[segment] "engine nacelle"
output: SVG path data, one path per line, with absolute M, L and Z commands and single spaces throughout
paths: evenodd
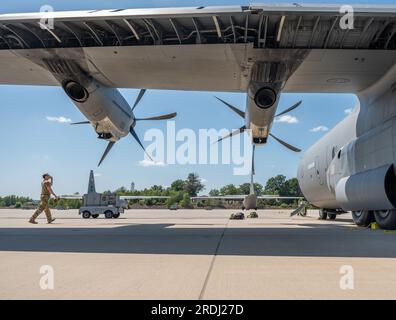
M 382 210 L 395 209 L 396 207 L 396 177 L 393 168 L 393 164 L 385 165 L 374 169 L 361 172 L 351 176 L 341 178 L 338 182 L 335 189 L 336 200 L 340 205 L 343 210 L 348 211 L 371 210 L 378 210 L 380 207 Z
M 112 140 L 116 141 L 125 136 L 129 133 L 130 127 L 134 124 L 134 119 L 132 111 L 129 105 L 117 89 L 108 87 L 92 79 L 88 80 L 83 84 L 74 80 L 69 80 L 63 81 L 62 86 L 67 95 L 72 99 L 74 103 L 90 122 L 94 124 L 95 131 L 97 132 L 100 139 Z

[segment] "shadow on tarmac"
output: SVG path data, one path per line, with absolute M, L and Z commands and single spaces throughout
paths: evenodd
M 217 255 L 256 256 L 358 257 L 387 258 L 396 258 L 396 234 L 370 230 L 327 223 L 319 224 L 295 224 L 291 222 L 282 224 L 286 227 L 268 227 L 251 225 L 245 228 L 229 226 L 225 228 L 217 226 L 187 224 L 183 225 L 163 224 L 119 224 L 113 228 L 71 228 L 40 228 L 0 228 L 0 251 L 31 252 L 105 253 L 138 254 L 172 254 L 195 255 L 213 255 L 216 251 L 219 241 L 221 241 Z

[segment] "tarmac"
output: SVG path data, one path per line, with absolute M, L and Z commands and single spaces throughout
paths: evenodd
M 307 217 L 289 217 L 290 210 L 259 210 L 259 219 L 229 220 L 232 210 L 129 210 L 118 219 L 106 219 L 102 218 L 85 220 L 78 216 L 77 210 L 52 211 L 57 219 L 53 225 L 47 225 L 43 216 L 37 225 L 28 224 L 27 220 L 33 210 L 2 210 L 0 212 L 0 299 L 231 299 L 235 300 L 252 299 L 396 299 L 396 233 L 356 227 L 348 214 L 339 216 L 336 221 L 320 221 L 316 210 L 310 211 Z

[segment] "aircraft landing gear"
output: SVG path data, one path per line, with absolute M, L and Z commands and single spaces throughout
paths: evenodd
M 319 220 L 326 220 L 327 218 L 327 211 L 324 209 L 320 209 L 319 212 Z
M 396 230 L 396 210 L 376 210 L 378 211 L 374 211 L 374 216 L 375 220 L 381 229 L 390 230 Z
M 325 220 L 327 219 L 332 220 L 336 220 L 337 214 L 336 212 L 324 209 L 320 209 L 319 212 L 319 220 Z
M 365 210 L 362 210 L 358 211 L 352 211 L 352 217 L 355 224 L 359 226 L 366 227 L 370 225 L 370 223 L 374 221 L 374 216 L 372 211 Z
M 335 213 L 328 213 L 327 216 L 329 220 L 336 220 L 337 214 Z

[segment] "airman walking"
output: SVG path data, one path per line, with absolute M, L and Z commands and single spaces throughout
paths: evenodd
M 29 223 L 36 224 L 37 224 L 36 220 L 39 215 L 44 211 L 45 212 L 48 224 L 50 224 L 56 220 L 52 217 L 51 212 L 49 208 L 49 201 L 52 194 L 55 198 L 57 200 L 60 198 L 53 192 L 52 187 L 53 181 L 53 177 L 47 173 L 46 173 L 42 175 L 43 179 L 43 180 L 41 184 L 41 193 L 39 206 L 32 216 L 29 221 Z

